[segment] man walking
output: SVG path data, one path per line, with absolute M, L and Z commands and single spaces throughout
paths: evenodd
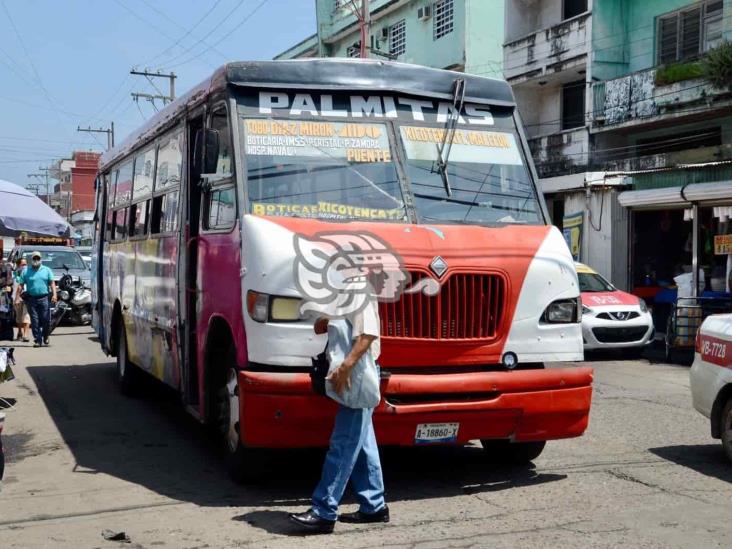
M 320 481 L 312 496 L 312 507 L 307 512 L 290 515 L 291 519 L 305 530 L 315 533 L 332 533 L 336 520 L 354 523 L 389 522 L 389 510 L 385 502 L 382 470 L 372 422 L 373 409 L 355 409 L 339 405 L 331 438 Z M 350 387 L 350 378 L 352 370 L 365 353 L 371 353 L 375 363 L 380 353 L 380 327 L 376 300 L 369 298 L 364 308 L 346 317 L 352 327 L 352 347 L 340 366 L 328 377 L 337 393 L 342 394 L 345 389 Z M 359 503 L 359 511 L 338 515 L 338 506 L 349 480 Z M 322 317 L 314 324 L 315 333 L 327 332 L 328 320 Z
M 18 329 L 17 340 L 25 342 L 29 342 L 30 322 L 30 317 L 27 306 L 21 297 L 22 279 L 24 273 L 27 268 L 27 260 L 22 257 L 17 260 L 17 268 L 14 275 L 14 285 L 13 289 L 16 324 Z
M 27 297 L 27 303 L 31 321 L 31 326 L 34 339 L 34 348 L 49 344 L 50 313 L 49 294 L 53 303 L 57 302 L 56 286 L 52 270 L 42 264 L 41 252 L 36 251 L 31 254 L 31 264 L 25 271 L 21 278 Z

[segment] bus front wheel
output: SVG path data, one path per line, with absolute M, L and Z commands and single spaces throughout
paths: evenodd
M 545 447 L 547 441 L 514 442 L 507 440 L 482 439 L 481 444 L 489 459 L 492 461 L 518 465 L 524 465 L 529 463 L 535 459 L 541 454 Z
M 226 468 L 231 478 L 238 483 L 251 483 L 258 477 L 257 456 L 256 450 L 247 448 L 241 443 L 239 413 L 240 408 L 237 370 L 231 367 L 227 372 L 226 381 L 219 386 L 217 393 L 217 430 L 222 443 L 225 459 Z

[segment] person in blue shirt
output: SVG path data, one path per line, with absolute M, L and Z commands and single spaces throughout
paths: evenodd
M 57 300 L 57 295 L 53 272 L 50 268 L 42 265 L 42 257 L 40 252 L 36 251 L 31 254 L 31 264 L 24 272 L 21 279 L 27 296 L 26 301 L 31 319 L 31 326 L 34 339 L 34 347 L 49 346 L 50 312 L 49 296 L 54 304 Z

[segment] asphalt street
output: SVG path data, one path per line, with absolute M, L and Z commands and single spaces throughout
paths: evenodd
M 88 328 L 60 328 L 47 349 L 35 349 L 21 343 L 17 351 L 16 381 L 0 385 L 0 397 L 18 400 L 15 408 L 7 413 L 4 439 L 8 463 L 0 500 L 0 548 L 181 547 L 441 547 L 728 547 L 732 534 L 732 464 L 726 463 L 719 442 L 710 438 L 708 421 L 691 408 L 687 367 L 642 360 L 623 361 L 611 356 L 589 362 L 596 369 L 590 428 L 582 438 L 551 442 L 532 466 L 520 468 L 490 464 L 477 444 L 462 448 L 385 449 L 382 453 L 392 522 L 376 526 L 338 525 L 331 536 L 297 537 L 286 514 L 306 509 L 323 460 L 321 451 L 274 452 L 267 455 L 267 467 L 256 486 L 240 486 L 229 481 L 210 436 L 179 406 L 173 393 L 151 383 L 139 398 L 123 398 L 114 387 L 113 362 L 104 356 Z M 101 531 L 126 532 L 131 544 L 103 540 Z M 353 510 L 353 500 L 348 498 L 343 510 Z

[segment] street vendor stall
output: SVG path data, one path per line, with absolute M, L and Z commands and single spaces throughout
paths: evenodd
M 20 186 L 0 179 L 0 236 L 19 236 L 23 232 L 34 235 L 45 235 L 65 237 L 70 236 L 70 226 L 63 218 L 39 198 Z
M 620 205 L 631 209 L 633 222 L 631 265 L 632 286 L 635 294 L 641 294 L 653 304 L 654 320 L 659 332 L 665 331 L 666 352 L 669 359 L 674 349 L 692 349 L 696 332 L 705 317 L 713 313 L 732 312 L 732 208 L 732 181 L 710 183 L 698 183 L 675 187 L 622 192 L 619 196 Z
M 51 208 L 37 197 L 22 187 L 0 179 L 0 237 L 10 237 L 16 238 L 25 237 L 68 238 L 70 231 L 70 225 Z M 13 339 L 13 327 L 15 323 L 13 304 L 11 296 L 14 282 L 13 273 L 14 266 L 3 262 L 3 246 L 4 240 L 0 238 L 0 340 L 7 339 Z

